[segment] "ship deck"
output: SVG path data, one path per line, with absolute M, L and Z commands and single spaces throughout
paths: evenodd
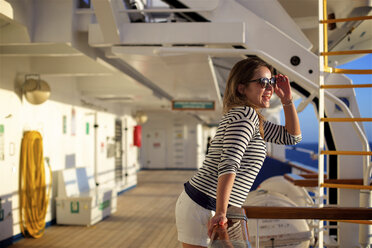
M 183 187 L 183 183 L 194 174 L 194 171 L 180 170 L 182 171 L 170 170 L 158 170 L 154 171 L 140 171 L 138 174 L 138 183 L 136 187 L 122 194 L 118 198 L 117 212 L 93 226 L 72 226 L 54 225 L 47 228 L 43 237 L 39 239 L 25 238 L 15 243 L 9 247 L 16 248 L 30 247 L 45 248 L 80 248 L 87 247 L 92 248 L 96 247 L 145 248 L 171 248 L 182 247 L 177 240 L 174 211 L 176 201 Z

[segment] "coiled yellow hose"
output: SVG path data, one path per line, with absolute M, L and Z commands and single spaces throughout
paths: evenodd
M 45 172 L 43 152 L 43 146 L 42 137 L 40 133 L 36 131 L 29 131 L 24 133 L 21 147 L 20 170 L 19 188 L 20 204 L 20 225 L 23 235 L 28 234 L 34 238 L 39 238 L 43 236 L 45 229 L 45 218 L 48 206 L 52 183 L 50 182 L 47 194 L 46 191 Z M 50 173 L 50 177 L 52 180 L 52 172 L 48 163 Z

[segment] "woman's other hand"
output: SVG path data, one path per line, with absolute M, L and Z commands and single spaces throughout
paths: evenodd
M 216 213 L 208 222 L 208 235 L 210 238 L 213 232 L 214 227 L 218 225 L 223 226 L 227 223 L 227 221 L 226 214 L 220 214 Z

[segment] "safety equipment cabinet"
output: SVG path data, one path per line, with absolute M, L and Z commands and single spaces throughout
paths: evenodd
M 96 186 L 93 173 L 87 168 L 72 168 L 70 169 L 66 169 L 58 172 L 58 195 L 56 198 L 57 224 L 76 225 L 93 225 L 117 210 L 117 193 L 114 185 L 111 187 L 104 187 Z

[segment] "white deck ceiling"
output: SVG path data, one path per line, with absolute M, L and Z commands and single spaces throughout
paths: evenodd
M 0 29 L 1 33 L 0 48 L 0 54 L 3 58 L 10 57 L 28 57 L 32 63 L 30 73 L 59 77 L 70 76 L 77 78 L 78 88 L 82 95 L 98 99 L 104 102 L 111 102 L 147 111 L 163 109 L 171 111 L 170 98 L 177 100 L 205 100 L 216 101 L 216 112 L 191 111 L 207 122 L 216 123 L 220 117 L 221 109 L 221 94 L 230 69 L 234 63 L 244 57 L 243 55 L 210 56 L 203 54 L 156 53 L 157 49 L 173 46 L 165 42 L 176 38 L 156 36 L 156 40 L 166 40 L 154 47 L 150 46 L 142 47 L 137 44 L 115 45 L 107 45 L 104 39 L 102 44 L 88 44 L 88 23 L 84 24 L 87 20 L 91 20 L 94 15 L 93 9 L 84 14 L 76 14 L 73 20 L 65 20 L 64 13 L 52 12 L 54 16 L 42 15 L 38 17 L 32 16 L 27 8 L 21 9 L 26 0 L 8 1 L 1 0 L 2 6 L 6 6 L 0 12 Z M 277 4 L 281 5 L 285 13 L 289 15 L 303 33 L 297 38 L 306 42 L 306 38 L 312 45 L 312 51 L 317 51 L 318 28 L 317 19 L 317 1 L 311 0 L 278 0 Z M 203 46 L 222 48 L 230 48 L 234 45 L 240 45 L 233 42 L 244 41 L 244 37 L 239 37 L 239 31 L 244 23 L 235 25 L 236 29 L 232 29 L 230 24 L 219 24 L 222 33 L 210 25 L 212 31 L 203 36 L 203 28 L 198 29 L 198 37 L 204 41 Z M 357 10 L 369 13 L 371 8 L 367 8 L 364 1 L 329 0 L 329 10 L 336 13 L 336 18 L 346 17 L 357 14 Z M 357 26 L 352 34 L 352 44 L 360 49 L 371 49 L 371 22 L 365 22 Z M 61 42 L 64 30 L 61 28 L 61 38 L 54 30 L 53 37 L 48 37 L 48 30 L 53 30 L 60 25 L 66 25 L 70 22 L 79 29 L 79 34 L 69 33 L 64 36 L 71 37 L 71 41 Z M 110 7 L 106 5 L 99 12 L 98 24 L 107 25 L 113 25 L 115 18 L 108 16 L 105 20 L 104 9 Z M 32 36 L 28 21 L 36 19 L 43 25 L 43 29 L 37 29 L 38 36 Z M 44 10 L 62 4 L 56 0 L 52 0 L 47 3 L 42 1 L 36 1 L 35 4 L 43 5 Z M 341 50 L 350 45 L 350 41 L 343 37 L 335 48 Z M 118 39 L 115 35 L 115 27 L 103 32 L 113 39 Z M 337 34 L 337 30 L 330 32 L 330 36 L 345 36 L 345 32 Z M 60 18 L 61 23 L 47 22 L 48 18 Z M 257 7 L 257 14 L 265 15 L 264 9 Z M 228 37 L 223 37 L 226 32 L 222 30 L 228 30 L 232 34 Z M 126 37 L 127 40 L 135 40 L 139 37 Z M 193 28 L 193 26 L 181 25 L 178 27 Z M 20 19 L 23 10 L 27 14 Z M 366 35 L 359 37 L 365 29 Z M 199 3 L 198 8 L 204 8 Z M 121 17 L 121 20 L 129 19 Z M 12 8 L 14 13 L 10 13 Z

